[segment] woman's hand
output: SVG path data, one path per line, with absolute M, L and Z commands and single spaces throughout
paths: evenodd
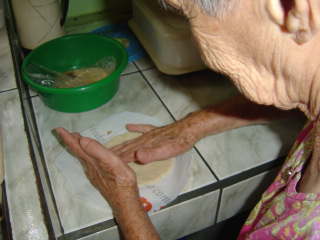
M 195 143 L 200 139 L 196 133 L 192 133 L 189 125 L 184 119 L 164 127 L 156 127 L 151 125 L 139 124 L 129 124 L 126 126 L 129 131 L 142 133 L 142 136 L 110 148 L 111 151 L 125 161 L 136 161 L 145 164 L 154 161 L 167 159 L 178 155 L 187 151 L 192 148 Z
M 81 162 L 90 181 L 101 193 L 105 197 L 112 209 L 115 217 L 126 240 L 160 240 L 159 236 L 147 215 L 139 199 L 138 188 L 135 174 L 131 168 L 123 161 L 102 145 L 96 141 L 87 137 L 83 137 L 78 133 L 71 133 L 62 128 L 57 128 L 56 131 L 62 141 L 66 146 Z
M 101 193 L 107 200 L 114 211 L 117 211 L 123 204 L 127 204 L 131 201 L 138 202 L 139 200 L 137 184 L 135 173 L 133 171 L 126 163 L 122 161 L 115 155 L 98 142 L 92 139 L 86 137 L 82 137 L 79 133 L 71 133 L 62 128 L 57 128 L 56 131 L 62 141 L 70 152 L 80 160 L 85 170 L 87 177 L 91 182 Z

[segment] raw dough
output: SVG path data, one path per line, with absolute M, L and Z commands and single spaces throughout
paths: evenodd
M 132 162 L 128 164 L 135 172 L 137 176 L 138 185 L 140 185 L 151 184 L 157 182 L 160 178 L 168 173 L 173 166 L 174 164 L 175 158 L 171 158 L 167 160 L 157 161 L 148 164 L 144 164 L 144 165 Z M 135 138 L 141 135 L 140 133 L 128 132 L 127 133 L 119 135 L 114 137 L 104 145 L 108 148 L 109 148 L 124 142 Z
M 111 74 L 111 72 L 109 72 L 105 69 L 97 67 L 91 67 L 87 68 L 83 68 L 77 69 L 63 73 L 70 77 L 73 77 L 69 80 L 62 75 L 62 77 L 61 77 L 56 81 L 54 86 L 57 88 L 70 88 L 83 86 L 94 83 L 101 80 Z

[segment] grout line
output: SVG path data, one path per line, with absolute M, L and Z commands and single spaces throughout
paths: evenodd
M 141 69 L 141 71 L 147 71 L 152 70 L 157 68 L 154 67 L 149 67 L 145 69 Z
M 223 191 L 223 189 L 220 189 L 218 200 L 218 202 L 216 212 L 214 224 L 216 225 L 217 224 L 220 211 L 222 197 Z
M 2 93 L 12 92 L 19 89 L 15 88 L 11 88 L 13 89 L 9 89 L 0 91 L 0 95 Z
M 208 169 L 211 173 L 216 179 L 219 183 L 220 181 L 220 180 L 217 175 L 213 170 L 209 164 L 205 159 L 204 157 L 200 152 L 197 147 L 194 146 L 193 148 L 194 148 L 196 152 L 197 152 L 204 163 L 207 167 Z
M 133 62 L 135 66 L 139 69 L 138 71 L 141 75 L 147 84 L 153 92 L 157 97 L 159 101 L 160 101 L 167 111 L 174 121 L 178 121 L 176 119 L 167 106 L 160 97 L 158 93 L 155 90 L 144 74 L 137 66 L 138 65 L 134 62 Z
M 152 70 L 156 68 L 154 67 L 149 67 L 145 69 L 143 69 L 139 68 L 139 66 L 137 63 L 136 66 L 138 69 L 138 70 L 142 72 Z
M 133 75 L 131 74 L 139 73 L 139 70 L 135 70 L 135 71 L 121 74 L 121 78 L 123 76 Z

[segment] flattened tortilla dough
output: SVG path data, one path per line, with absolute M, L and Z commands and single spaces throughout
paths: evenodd
M 138 185 L 142 186 L 140 185 L 152 184 L 156 182 L 161 179 L 164 175 L 168 174 L 174 164 L 175 158 L 171 158 L 167 160 L 165 160 L 152 162 L 148 164 L 143 164 L 145 165 L 135 163 L 133 162 L 129 163 L 129 165 L 135 172 L 137 176 Z M 135 138 L 141 135 L 140 133 L 128 132 L 114 137 L 104 145 L 108 148 L 110 148 L 114 146 L 130 140 Z

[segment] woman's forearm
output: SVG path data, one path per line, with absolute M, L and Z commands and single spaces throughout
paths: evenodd
M 195 134 L 199 135 L 199 139 L 200 139 L 206 136 L 216 134 L 225 131 L 249 125 L 268 122 L 275 119 L 283 118 L 294 115 L 298 115 L 302 116 L 302 114 L 296 110 L 290 111 L 286 111 L 278 109 L 272 106 L 259 105 L 254 103 L 239 95 L 232 98 L 220 104 L 208 107 L 199 111 L 191 113 L 183 119 L 181 121 L 185 122 Z
M 144 209 L 139 199 L 136 198 L 131 200 L 126 201 L 121 207 L 117 208 L 116 212 L 113 213 L 119 226 L 122 234 L 125 240 L 161 240 L 156 230 L 147 214 Z

